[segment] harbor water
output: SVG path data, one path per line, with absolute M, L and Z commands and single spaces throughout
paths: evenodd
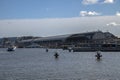
M 49 49 L 47 53 L 46 50 L 47 49 L 35 48 L 27 48 L 16 49 L 15 51 L 11 52 L 7 52 L 6 49 L 2 49 L 4 48 L 0 49 L 0 80 L 120 80 L 120 52 L 101 52 L 102 56 L 101 60 L 96 60 L 95 55 L 96 52 L 70 52 L 66 50 L 58 49 Z M 56 51 L 58 52 L 59 56 L 58 58 L 55 58 L 54 55 Z

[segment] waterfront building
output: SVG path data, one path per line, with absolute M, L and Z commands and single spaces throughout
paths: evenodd
M 31 45 L 33 43 L 35 43 L 43 47 L 55 48 L 59 48 L 72 47 L 99 47 L 102 45 L 100 44 L 111 43 L 111 41 L 117 39 L 117 37 L 111 33 L 110 32 L 94 31 L 92 32 L 79 33 L 73 34 L 59 35 L 57 36 L 43 37 L 35 39 L 23 40 L 19 42 L 21 46 L 25 46 L 24 47 Z
M 3 37 L 5 38 L 1 38 L 0 41 L 1 49 L 3 47 L 4 48 L 8 47 L 10 45 L 15 45 L 17 41 L 17 37 Z

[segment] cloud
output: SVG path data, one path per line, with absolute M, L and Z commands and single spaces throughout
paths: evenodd
M 95 16 L 100 15 L 100 13 L 93 11 L 80 11 L 80 15 L 83 16 Z
M 114 3 L 116 1 L 114 0 L 104 0 L 103 4 L 104 3 Z
M 120 26 L 120 24 L 119 24 L 115 22 L 112 22 L 105 25 L 110 26 Z
M 116 16 L 120 16 L 120 12 L 116 12 Z
M 115 2 L 115 0 L 102 0 L 104 1 L 98 0 L 83 0 L 82 3 L 82 4 L 87 5 L 94 4 L 107 3 L 107 4 L 110 3 L 111 3 L 111 4 Z
M 82 4 L 89 5 L 90 4 L 94 4 L 98 3 L 98 0 L 83 0 L 82 3 Z
M 110 22 L 114 22 L 113 21 L 117 23 L 120 23 L 120 17 L 114 16 L 94 16 L 92 17 L 80 17 L 64 18 L 54 18 L 38 19 L 18 19 L 10 20 L 12 19 L 4 20 L 0 20 L 0 37 L 5 37 L 22 36 L 51 36 L 60 35 L 76 33 L 80 33 L 88 31 L 93 31 L 100 30 L 105 31 L 109 30 L 112 33 L 116 35 L 120 35 L 120 27 L 106 27 L 105 23 L 106 24 Z

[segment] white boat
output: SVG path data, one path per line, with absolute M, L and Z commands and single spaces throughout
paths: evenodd
M 15 51 L 16 47 L 17 46 L 11 46 L 7 48 L 7 51 Z

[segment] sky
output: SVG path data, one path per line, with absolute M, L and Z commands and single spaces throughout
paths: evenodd
M 120 37 L 120 0 L 0 0 L 0 37 L 6 37 L 25 36 L 49 36 L 60 35 L 76 33 L 88 32 L 100 30 L 104 32 L 104 31 L 108 31 L 114 34 L 115 35 Z

